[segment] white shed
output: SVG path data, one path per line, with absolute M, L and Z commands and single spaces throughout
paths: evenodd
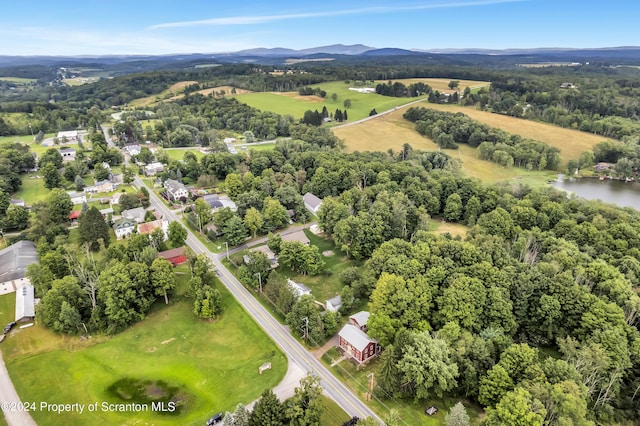
M 16 289 L 15 321 L 31 321 L 35 316 L 35 304 L 34 287 L 29 283 L 24 283 Z

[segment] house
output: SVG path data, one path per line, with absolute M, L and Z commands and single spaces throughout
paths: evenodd
M 118 192 L 111 197 L 110 202 L 111 205 L 118 205 L 121 197 L 124 193 L 122 192 Z
M 287 283 L 297 296 L 298 299 L 305 295 L 310 295 L 311 293 L 311 289 L 301 283 L 297 283 L 291 280 L 292 279 L 287 279 Z
M 69 220 L 73 222 L 77 221 L 82 214 L 82 211 L 78 210 L 74 210 L 76 211 L 71 211 L 68 217 Z
M 158 257 L 166 259 L 171 263 L 174 267 L 187 262 L 188 260 L 184 252 L 184 247 L 176 248 L 164 251 L 158 253 Z
M 204 201 L 208 203 L 211 208 L 212 212 L 214 213 L 226 207 L 230 208 L 230 210 L 234 212 L 237 211 L 237 206 L 229 197 L 225 195 L 215 194 L 206 195 L 202 197 Z
M 236 138 L 230 137 L 228 138 L 224 138 L 223 142 L 226 144 L 229 144 L 234 143 L 238 140 Z
M 10 199 L 10 203 L 11 205 L 15 205 L 23 207 L 26 207 L 24 200 L 20 199 Z
M 72 203 L 75 205 L 87 203 L 87 199 L 86 194 L 87 193 L 81 192 L 70 191 L 66 193 L 68 194 L 70 198 Z
M 0 284 L 11 282 L 15 280 L 19 280 L 25 277 L 27 266 L 33 263 L 38 263 L 38 258 L 36 248 L 33 242 L 26 240 L 22 240 L 5 248 L 0 251 Z
M 122 218 L 134 221 L 137 223 L 143 223 L 145 220 L 146 210 L 142 207 L 138 207 L 136 208 L 130 209 L 122 211 L 121 214 Z
M 266 245 L 262 245 L 260 246 L 254 247 L 249 250 L 252 251 L 261 252 L 265 254 L 271 263 L 271 268 L 275 268 L 279 266 L 278 263 L 278 259 L 274 252 Z
M 114 212 L 113 208 L 104 208 L 106 209 L 101 209 L 100 212 L 103 217 L 105 217 L 109 215 L 113 215 L 114 213 Z
M 567 89 L 571 88 L 571 89 L 575 88 L 575 85 L 573 83 L 567 82 L 563 82 L 562 84 L 561 82 L 560 88 Z
M 282 241 L 292 241 L 299 242 L 303 244 L 307 245 L 311 244 L 309 239 L 303 231 L 304 230 L 299 230 L 297 231 L 292 233 L 284 234 L 280 234 Z
M 309 192 L 307 192 L 303 197 L 304 204 L 306 209 L 312 213 L 317 216 L 318 211 L 322 203 L 322 200 Z
M 118 241 L 124 238 L 133 233 L 136 227 L 137 223 L 132 220 L 123 218 L 118 220 L 114 222 L 113 228 Z
M 108 180 L 102 180 L 104 181 L 97 182 L 92 186 L 85 187 L 84 190 L 87 193 L 103 193 L 115 191 L 117 188 L 117 184 L 112 182 Z
M 381 352 L 381 347 L 376 340 L 371 338 L 364 332 L 357 327 L 351 324 L 346 324 L 340 331 L 338 334 L 339 338 L 339 347 L 346 355 L 350 356 L 359 364 L 366 362 L 373 357 L 377 355 Z
M 67 142 L 78 142 L 79 140 L 79 136 L 78 131 L 73 130 L 75 131 L 61 131 L 57 133 L 56 137 L 61 144 L 66 139 Z
M 326 299 L 325 308 L 326 310 L 332 312 L 336 312 L 341 308 L 342 304 L 341 296 L 339 295 L 327 300 Z
M 361 311 L 349 317 L 349 323 L 353 325 L 366 332 L 368 328 L 367 324 L 370 314 L 369 312 L 365 311 Z
M 147 164 L 144 168 L 144 172 L 146 176 L 155 176 L 155 175 L 164 171 L 164 166 L 162 163 L 158 162 L 154 162 Z
M 34 319 L 35 315 L 35 298 L 33 285 L 27 280 L 27 283 L 22 283 L 16 290 L 15 319 L 16 322 L 23 321 L 30 321 Z
M 138 224 L 137 229 L 139 234 L 148 235 L 152 233 L 157 229 L 161 229 L 164 233 L 165 241 L 168 237 L 168 226 L 169 224 L 167 220 L 156 220 L 151 222 L 143 223 Z
M 615 164 L 606 162 L 598 162 L 597 164 L 593 166 L 596 171 L 598 172 L 602 172 L 607 171 L 613 168 Z
M 130 156 L 134 156 L 140 154 L 141 150 L 140 146 L 137 144 L 133 144 L 131 145 L 126 145 L 122 148 L 127 152 L 128 152 Z
M 208 223 L 204 228 L 204 229 L 207 234 L 210 232 L 211 232 L 217 237 L 221 236 L 223 234 L 222 233 L 215 224 L 211 222 L 212 223 Z
M 177 201 L 182 199 L 186 199 L 189 195 L 189 191 L 187 189 L 182 183 L 172 179 L 168 179 L 164 182 L 163 187 L 165 188 L 168 198 L 173 201 Z
M 76 157 L 76 150 L 73 148 L 63 148 L 59 150 L 59 151 L 62 157 L 63 162 L 74 161 Z

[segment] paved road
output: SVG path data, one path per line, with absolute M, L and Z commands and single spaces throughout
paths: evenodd
M 30 415 L 28 411 L 21 411 L 16 409 L 16 404 L 20 404 L 21 400 L 18 395 L 9 376 L 0 352 L 0 400 L 5 418 L 9 426 L 37 426 L 36 423 Z M 11 407 L 14 409 L 6 409 Z
M 324 365 L 311 354 L 294 338 L 290 335 L 286 327 L 279 323 L 224 266 L 219 259 L 204 246 L 189 229 L 186 244 L 197 254 L 203 253 L 211 259 L 212 264 L 220 271 L 219 278 L 236 299 L 283 351 L 287 356 L 290 363 L 295 363 L 306 373 L 311 373 L 320 377 L 324 393 L 331 398 L 345 411 L 351 416 L 366 417 L 372 417 L 382 424 L 381 419 L 328 370 Z M 167 207 L 153 191 L 148 188 L 150 195 L 150 201 L 153 207 L 163 213 L 165 219 L 179 221 L 178 217 Z M 146 186 L 140 178 L 136 177 L 133 184 L 138 187 Z

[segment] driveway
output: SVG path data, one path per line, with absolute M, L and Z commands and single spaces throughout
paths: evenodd
M 36 423 L 30 415 L 28 411 L 24 411 L 17 409 L 20 407 L 21 401 L 14 387 L 4 363 L 1 352 L 0 353 L 0 404 L 6 420 L 9 426 L 37 426 Z

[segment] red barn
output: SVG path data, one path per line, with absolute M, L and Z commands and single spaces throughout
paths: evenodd
M 159 257 L 166 259 L 171 262 L 174 267 L 187 262 L 187 258 L 184 254 L 184 247 L 180 247 L 157 253 Z
M 381 347 L 376 340 L 371 338 L 356 326 L 351 324 L 347 324 L 339 331 L 339 347 L 345 354 L 350 356 L 359 363 L 363 363 L 380 353 Z

